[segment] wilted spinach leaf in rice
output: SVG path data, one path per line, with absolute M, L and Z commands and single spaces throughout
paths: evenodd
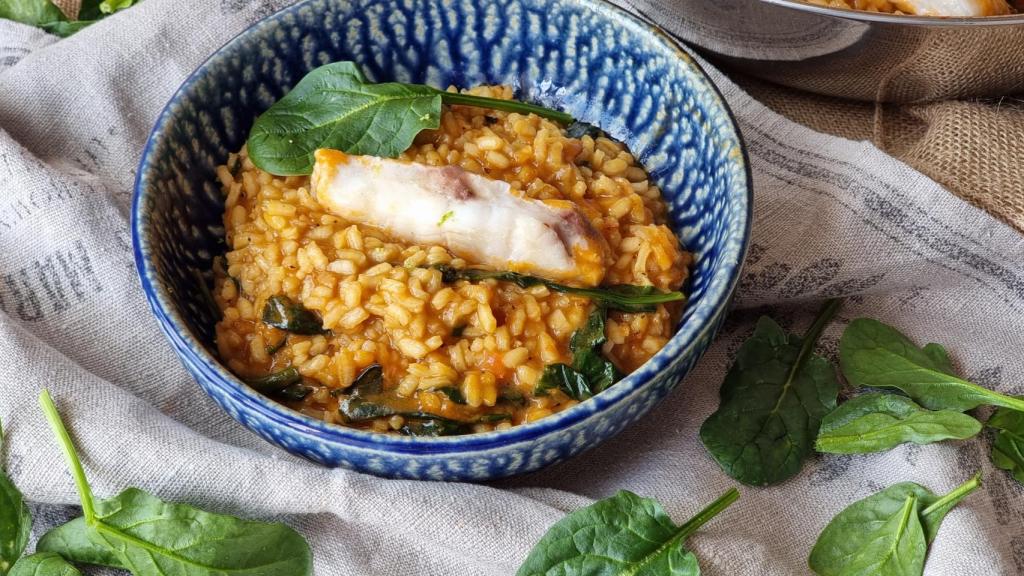
M 511 99 L 509 86 L 483 86 L 460 92 L 403 84 L 372 84 L 353 64 L 342 61 L 315 70 L 256 122 L 246 149 L 231 155 L 217 171 L 225 195 L 226 265 L 215 267 L 214 298 L 223 315 L 215 332 L 220 355 L 232 370 L 270 397 L 327 422 L 415 436 L 433 436 L 493 430 L 537 420 L 591 397 L 647 361 L 672 335 L 683 306 L 682 286 L 692 259 L 667 225 L 667 207 L 657 188 L 624 145 L 595 130 L 581 130 L 568 114 Z M 329 119 L 322 133 L 292 121 L 312 114 Z M 375 110 L 380 121 L 370 127 L 361 120 L 363 109 Z

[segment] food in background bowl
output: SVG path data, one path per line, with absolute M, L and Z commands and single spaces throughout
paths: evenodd
M 844 8 L 887 13 L 908 14 L 926 16 L 959 17 L 971 17 L 994 16 L 1011 14 L 1017 11 L 1007 0 L 803 0 L 809 3 L 836 8 Z
M 301 161 L 296 169 L 241 152 L 217 169 L 225 198 L 224 219 L 228 252 L 215 266 L 214 298 L 223 315 L 216 328 L 217 348 L 226 364 L 253 387 L 304 414 L 332 423 L 415 436 L 437 436 L 504 429 L 564 410 L 602 391 L 649 359 L 670 340 L 683 308 L 681 289 L 692 260 L 666 222 L 667 205 L 627 147 L 592 127 L 544 118 L 536 114 L 455 104 L 443 107 L 436 128 L 422 131 L 396 159 L 316 149 L 312 175 L 274 176 L 257 165 L 282 172 L 306 170 L 310 162 Z M 510 86 L 483 86 L 466 91 L 471 96 L 511 101 Z M 259 135 L 278 112 L 273 109 L 253 130 Z M 253 135 L 257 155 L 268 147 Z

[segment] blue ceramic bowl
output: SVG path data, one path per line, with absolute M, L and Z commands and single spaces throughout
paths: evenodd
M 677 385 L 706 349 L 724 318 L 745 255 L 750 229 L 751 195 L 748 165 L 737 128 L 721 96 L 696 63 L 663 34 L 611 5 L 592 0 L 309 0 L 259 22 L 223 47 L 187 79 L 158 118 L 142 157 L 134 194 L 132 227 L 135 258 L 145 295 L 170 343 L 202 388 L 234 418 L 274 444 L 318 462 L 391 477 L 445 480 L 483 480 L 533 471 L 595 446 L 640 418 Z M 671 206 L 671 224 L 687 248 L 696 254 L 689 301 L 677 332 L 668 345 L 637 371 L 592 399 L 540 421 L 503 431 L 457 437 L 417 438 L 383 435 L 332 425 L 303 416 L 249 389 L 218 360 L 212 340 L 213 320 L 196 287 L 196 270 L 209 277 L 211 258 L 224 252 L 223 201 L 214 170 L 233 151 L 241 149 L 253 120 L 313 68 L 339 59 L 356 61 L 371 80 L 428 83 L 438 87 L 501 83 L 515 86 L 519 98 L 565 110 L 624 141 L 648 169 Z

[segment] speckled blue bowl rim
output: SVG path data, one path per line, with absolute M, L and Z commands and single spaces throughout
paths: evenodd
M 735 117 L 721 93 L 698 63 L 679 47 L 675 40 L 661 29 L 604 0 L 570 0 L 597 13 L 626 20 L 619 25 L 630 25 L 649 32 L 695 71 L 696 79 L 710 89 L 707 93 L 715 97 L 715 104 L 728 115 L 741 156 L 730 161 L 743 163 L 745 195 L 736 195 L 735 188 L 727 195 L 733 202 L 742 199 L 746 204 L 746 220 L 741 241 L 733 262 L 725 261 L 717 272 L 730 274 L 728 282 L 716 292 L 702 294 L 700 306 L 710 308 L 701 326 L 688 317 L 666 345 L 645 364 L 613 386 L 590 399 L 571 408 L 531 423 L 519 425 L 507 430 L 448 437 L 424 438 L 382 434 L 327 423 L 304 415 L 272 400 L 251 389 L 235 376 L 193 336 L 173 304 L 167 291 L 157 280 L 154 265 L 146 256 L 151 250 L 146 236 L 141 228 L 146 219 L 141 216 L 142 192 L 151 187 L 149 166 L 155 144 L 163 135 L 183 95 L 203 74 L 212 61 L 241 41 L 242 37 L 272 23 L 276 16 L 299 11 L 307 2 L 299 2 L 259 21 L 237 35 L 208 57 L 183 83 L 165 106 L 150 134 L 139 163 L 133 194 L 131 224 L 134 257 L 142 288 L 163 332 L 179 352 L 186 355 L 199 374 L 239 403 L 262 416 L 300 432 L 326 441 L 345 444 L 360 448 L 398 453 L 436 454 L 465 452 L 521 443 L 567 428 L 633 395 L 659 371 L 655 367 L 671 363 L 670 351 L 686 349 L 712 329 L 716 311 L 729 305 L 737 285 L 749 243 L 752 219 L 752 180 L 749 158 Z

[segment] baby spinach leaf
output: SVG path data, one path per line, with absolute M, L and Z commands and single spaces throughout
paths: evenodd
M 0 465 L 0 576 L 8 573 L 11 568 L 22 554 L 28 542 L 31 526 L 31 516 L 21 493 L 6 475 L 4 469 Z M 0 449 L 2 449 L 4 438 L 2 427 L 0 425 Z
M 67 18 L 55 4 L 49 0 L 8 0 L 0 3 L 0 18 L 7 19 L 32 26 L 45 28 L 60 22 L 66 22 Z
M 534 390 L 534 396 L 547 396 L 552 389 L 558 389 L 574 400 L 581 401 L 588 399 L 594 394 L 586 377 L 569 366 L 561 363 L 554 363 L 546 366 Z
M 848 381 L 857 386 L 899 389 L 924 407 L 934 410 L 948 410 L 965 411 L 984 404 L 1024 411 L 1024 400 L 997 393 L 952 375 L 948 356 L 942 347 L 934 344 L 920 348 L 894 328 L 872 319 L 862 318 L 851 322 L 840 340 L 840 354 L 842 370 Z
M 1024 413 L 999 407 L 988 420 L 987 426 L 996 430 L 991 451 L 991 458 L 994 465 L 1000 469 L 1009 471 L 1015 480 L 1024 484 Z
M 90 564 L 125 569 L 126 567 L 114 549 L 96 535 L 86 522 L 85 518 L 79 517 L 65 524 L 52 529 L 41 537 L 36 546 L 36 552 L 49 552 L 57 554 L 82 564 Z
M 620 379 L 621 375 L 612 363 L 601 354 L 600 346 L 606 342 L 605 326 L 607 310 L 598 305 L 590 315 L 586 323 L 572 334 L 569 345 L 573 355 L 573 369 L 583 375 L 589 384 L 590 390 L 595 394 L 604 390 Z
M 322 321 L 316 313 L 307 309 L 301 304 L 284 295 L 276 295 L 267 299 L 262 314 L 262 321 L 267 325 L 299 335 L 316 335 L 326 333 L 322 325 Z
M 503 387 L 499 394 L 500 401 L 519 407 L 525 406 L 526 402 L 525 395 L 512 385 Z
M 383 370 L 381 364 L 371 364 L 362 370 L 353 382 L 350 388 L 352 394 L 362 396 L 367 396 L 373 394 L 380 394 L 383 390 Z
M 908 398 L 900 395 L 881 393 L 868 393 L 852 398 L 823 418 L 816 442 L 816 449 L 822 453 L 851 454 L 884 451 L 906 442 L 925 444 L 950 439 L 964 439 L 972 437 L 981 431 L 981 423 L 966 414 L 950 410 L 933 411 L 924 409 Z
M 299 383 L 298 383 L 287 386 L 276 394 L 284 400 L 295 401 L 300 401 L 313 392 L 315 388 Z
M 477 418 L 477 423 L 494 423 L 512 419 L 512 415 L 505 413 L 491 413 L 482 415 Z
M 79 571 L 56 553 L 47 552 L 35 554 L 21 558 L 9 572 L 9 576 L 82 576 Z
M 607 310 L 599 305 L 590 315 L 586 323 L 571 335 L 569 346 L 573 354 L 573 366 L 557 363 L 546 366 L 534 390 L 535 396 L 545 396 L 553 389 L 560 389 L 569 397 L 579 401 L 585 400 L 606 389 L 622 377 L 614 365 L 601 354 L 600 346 L 606 341 L 605 328 Z
M 340 411 L 348 420 L 356 422 L 397 415 L 398 411 L 394 408 L 385 404 L 371 401 L 357 395 L 353 395 L 341 402 L 339 406 Z
M 433 437 L 455 435 L 468 433 L 471 429 L 468 425 L 458 422 L 445 419 L 429 419 L 431 420 L 411 421 L 406 423 L 399 430 L 400 434 L 416 437 Z
M 295 367 L 289 367 L 262 377 L 246 379 L 245 381 L 250 387 L 263 394 L 268 395 L 278 393 L 302 380 L 302 376 Z
M 580 121 L 574 121 L 566 127 L 565 133 L 567 137 L 580 139 L 584 136 L 589 136 L 596 139 L 597 138 L 604 135 L 604 133 L 600 128 L 588 123 Z
M 45 537 L 40 543 L 46 552 L 54 552 L 71 561 L 82 562 L 113 560 L 109 565 L 125 568 L 137 576 L 156 574 L 175 574 L 183 576 L 220 576 L 227 573 L 250 576 L 306 576 L 312 574 L 312 560 L 309 546 L 299 534 L 283 524 L 257 522 L 206 512 L 184 504 L 166 503 L 136 488 L 129 488 L 114 498 L 95 500 L 69 436 L 48 393 L 44 390 L 39 400 L 67 459 L 78 489 L 84 517 L 59 528 L 62 537 Z
M 646 576 L 699 576 L 697 558 L 683 547 L 683 541 L 708 521 L 726 508 L 739 497 L 738 490 L 732 488 L 680 527 L 676 526 L 656 501 L 625 491 L 574 512 L 554 524 L 535 546 L 518 572 L 516 576 L 553 576 L 588 574 Z
M 874 501 L 869 505 L 857 503 L 846 509 L 831 521 L 819 538 L 811 554 L 809 563 L 812 570 L 821 576 L 844 576 L 858 574 L 870 574 L 874 576 L 922 575 L 927 551 L 927 546 L 919 515 L 919 503 L 915 494 L 910 493 L 900 500 L 887 498 L 883 501 Z
M 339 412 L 350 422 L 363 422 L 379 418 L 399 416 L 408 421 L 398 430 L 403 434 L 413 436 L 439 436 L 469 433 L 473 424 L 498 422 L 511 419 L 512 415 L 505 413 L 491 413 L 463 419 L 453 419 L 422 411 L 403 411 L 389 405 L 386 398 L 368 399 L 358 395 L 353 395 L 340 402 Z
M 462 392 L 459 388 L 452 386 L 446 386 L 435 389 L 435 391 L 444 395 L 453 403 L 465 405 L 466 404 L 466 400 Z
M 287 94 L 256 119 L 246 145 L 250 159 L 261 169 L 277 175 L 294 175 L 309 174 L 314 166 L 313 153 L 320 148 L 333 148 L 349 153 L 395 158 L 409 147 L 421 130 L 438 128 L 442 109 L 442 103 L 473 106 L 535 114 L 565 122 L 573 120 L 567 114 L 520 102 L 447 92 L 425 85 L 396 83 L 371 84 L 353 62 L 336 62 L 313 69 Z
M 7 19 L 44 29 L 48 32 L 62 37 L 66 37 L 84 28 L 114 11 L 130 6 L 135 0 L 108 0 L 98 3 L 93 0 L 84 0 L 81 4 L 77 20 L 69 20 L 59 8 L 50 0 L 5 0 L 0 3 L 0 18 Z
M 821 419 L 837 406 L 838 386 L 834 370 L 827 360 L 812 353 L 818 338 L 840 305 L 839 300 L 832 300 L 825 305 L 803 338 L 789 334 L 768 317 L 758 320 L 753 336 L 741 346 L 720 390 L 721 405 L 702 425 L 699 436 L 709 453 L 728 475 L 746 484 L 757 485 L 775 484 L 789 478 L 800 471 L 804 459 L 812 450 Z
M 275 344 L 266 346 L 265 349 L 268 356 L 272 356 L 282 349 L 286 345 L 288 338 L 287 333 L 280 341 Z
M 809 560 L 810 568 L 820 576 L 850 576 L 855 575 L 898 576 L 922 574 L 928 545 L 934 540 L 940 525 L 948 511 L 980 486 L 980 476 L 976 475 L 948 494 L 940 497 L 920 485 L 912 483 L 900 483 L 850 505 L 833 518 L 820 535 L 812 550 Z
M 426 129 L 435 129 L 439 126 L 442 103 L 440 91 L 428 86 L 395 83 L 373 84 L 368 82 L 353 62 L 336 62 L 319 67 L 307 74 L 296 87 L 256 119 L 246 145 L 250 159 L 262 170 L 279 175 L 310 174 L 314 163 L 313 154 L 319 148 L 339 149 L 348 153 L 388 157 L 395 157 L 409 147 L 417 134 Z
M 686 300 L 685 296 L 679 291 L 663 292 L 652 286 L 618 285 L 595 288 L 584 288 L 565 285 L 541 278 L 508 271 L 494 271 L 471 268 L 458 269 L 447 265 L 436 265 L 435 268 L 441 271 L 443 281 L 447 283 L 463 280 L 473 282 L 490 279 L 512 283 L 522 288 L 542 285 L 551 290 L 590 298 L 598 305 L 609 309 L 637 313 L 654 311 L 657 304 Z
M 117 11 L 128 8 L 134 4 L 135 0 L 104 0 L 99 3 L 99 11 L 104 14 L 111 14 Z

